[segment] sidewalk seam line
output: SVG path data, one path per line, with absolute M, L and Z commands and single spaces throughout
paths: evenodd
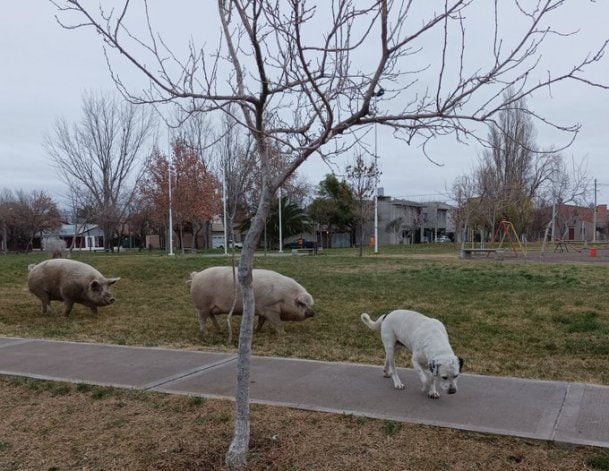
M 567 383 L 567 387 L 565 389 L 564 395 L 553 425 L 551 434 L 550 439 L 551 442 L 555 442 L 556 435 L 558 427 L 568 396 L 571 389 L 571 384 Z
M 223 366 L 235 360 L 236 360 L 236 355 L 232 357 L 228 358 L 209 365 L 205 365 L 188 371 L 183 373 L 168 377 L 163 378 L 155 382 L 149 383 L 141 387 L 141 391 L 149 391 L 163 386 L 183 379 L 203 372 L 209 370 L 213 369 L 217 367 Z

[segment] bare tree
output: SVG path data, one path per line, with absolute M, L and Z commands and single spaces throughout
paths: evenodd
M 2 243 L 0 247 L 3 253 L 8 253 L 9 247 L 9 226 L 13 223 L 14 217 L 14 197 L 11 190 L 3 189 L 0 195 L 0 221 L 2 225 L 2 232 L 1 237 Z
M 479 193 L 480 189 L 472 175 L 464 175 L 457 178 L 453 184 L 451 197 L 456 204 L 457 208 L 455 212 L 455 224 L 457 231 L 460 235 L 461 245 L 461 256 L 464 256 L 463 252 L 467 239 L 467 232 L 470 227 L 478 227 L 483 226 L 485 222 L 480 209 L 485 199 L 485 193 Z
M 126 211 L 134 196 L 135 190 L 145 168 L 143 161 L 148 151 L 146 145 L 154 127 L 154 120 L 152 112 L 143 107 L 137 107 L 127 102 L 120 103 L 116 98 L 99 94 L 90 93 L 83 96 L 82 110 L 83 116 L 80 122 L 70 126 L 65 119 L 58 119 L 55 124 L 53 134 L 46 139 L 45 146 L 61 177 L 69 187 L 79 189 L 79 200 L 90 199 L 94 202 L 96 222 L 103 228 L 105 249 L 111 248 L 111 237 L 121 221 L 125 217 Z
M 238 352 L 235 434 L 226 458 L 232 468 L 245 469 L 250 432 L 249 417 L 250 360 L 254 306 L 252 283 L 253 254 L 263 229 L 272 196 L 280 185 L 310 156 L 321 153 L 326 157 L 342 152 L 372 124 L 386 125 L 409 144 L 419 137 L 425 142 L 439 135 L 477 136 L 479 123 L 492 123 L 498 112 L 508 108 L 519 99 L 565 79 L 596 86 L 584 74 L 586 67 L 602 59 L 606 43 L 574 64 L 561 63 L 556 71 L 538 70 L 544 44 L 550 38 L 562 38 L 561 33 L 551 27 L 551 16 L 565 0 L 539 0 L 526 5 L 517 0 L 508 3 L 456 0 L 420 5 L 413 2 L 335 0 L 315 6 L 304 0 L 281 2 L 266 0 L 217 0 L 222 41 L 213 52 L 190 44 L 185 57 L 167 49 L 167 43 L 153 28 L 151 5 L 144 1 L 140 13 L 148 19 L 146 34 L 137 36 L 141 16 L 130 11 L 139 7 L 126 0 L 119 9 L 82 3 L 78 0 L 64 0 L 58 5 L 64 27 L 89 28 L 103 40 L 109 59 L 117 52 L 150 80 L 150 87 L 138 92 L 131 89 L 112 71 L 118 88 L 134 102 L 161 103 L 180 100 L 194 112 L 228 111 L 228 104 L 236 104 L 239 112 L 233 114 L 254 143 L 263 177 L 257 212 L 246 238 L 239 266 L 239 279 L 243 295 L 243 311 Z M 487 17 L 487 30 L 476 27 L 476 43 L 490 44 L 487 57 L 466 50 L 468 25 Z M 274 150 L 279 148 L 285 163 L 275 175 L 268 166 Z M 501 37 L 506 22 L 522 25 L 512 39 Z M 468 13 L 489 7 L 489 15 L 472 19 Z M 512 85 L 516 93 L 507 101 L 502 93 Z M 576 133 L 577 127 L 554 125 L 560 129 Z M 515 17 L 503 18 L 507 6 Z M 374 110 L 370 102 L 378 96 Z
M 528 112 L 525 98 L 520 98 L 498 114 L 498 124 L 490 129 L 488 137 L 488 148 L 483 151 L 479 167 L 476 173 L 478 187 L 485 197 L 481 202 L 481 207 L 487 216 L 488 229 L 493 231 L 499 218 L 505 218 L 511 221 L 519 233 L 523 231 L 529 222 L 533 211 L 533 203 L 544 184 L 550 180 L 561 160 L 560 155 L 552 150 L 543 150 L 538 146 L 532 117 Z M 504 94 L 505 101 L 510 101 L 514 92 L 512 88 Z
M 42 191 L 36 191 L 26 192 L 22 190 L 18 190 L 15 194 L 14 202 L 11 206 L 13 215 L 13 223 L 17 232 L 20 233 L 25 242 L 25 250 L 28 251 L 33 248 L 34 240 L 37 236 L 42 239 L 44 233 L 56 229 L 61 226 L 61 218 L 57 204 L 49 195 Z
M 355 216 L 359 230 L 359 256 L 363 256 L 364 232 L 364 225 L 369 218 L 373 208 L 370 198 L 374 194 L 379 176 L 379 171 L 375 161 L 367 163 L 362 153 L 357 153 L 353 163 L 347 166 L 346 171 L 347 179 L 350 185 L 355 205 Z
M 573 156 L 568 164 L 562 156 L 559 161 L 552 174 L 544 186 L 538 200 L 538 206 L 540 209 L 549 204 L 552 208 L 550 220 L 546 217 L 545 228 L 542 245 L 541 254 L 544 255 L 548 235 L 551 234 L 553 240 L 556 236 L 557 205 L 564 204 L 573 203 L 577 205 L 585 205 L 590 195 L 590 177 L 588 173 L 585 159 L 577 161 Z

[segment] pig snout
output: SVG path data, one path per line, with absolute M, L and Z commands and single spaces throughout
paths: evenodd
M 305 314 L 305 318 L 315 317 L 314 316 L 316 315 L 314 311 L 311 309 L 306 309 Z

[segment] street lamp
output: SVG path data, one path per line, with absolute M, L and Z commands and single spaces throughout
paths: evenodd
M 374 126 L 374 151 L 375 173 L 374 213 L 374 253 L 377 254 L 378 252 L 378 185 L 379 181 L 378 162 L 378 151 L 377 124 L 375 121 Z M 381 87 L 378 91 L 373 94 L 373 97 L 378 98 L 384 95 L 385 90 Z
M 282 194 L 281 187 L 279 187 L 278 190 L 278 208 L 279 230 L 279 253 L 283 253 L 282 246 Z
M 173 247 L 173 231 L 172 208 L 172 171 L 171 173 L 172 162 L 171 149 L 169 153 L 168 173 L 168 177 L 169 181 L 168 185 L 169 207 L 169 251 L 168 256 L 174 256 Z
M 227 201 L 226 194 L 227 190 L 226 185 L 226 166 L 223 166 L 223 173 L 222 171 L 223 179 L 222 183 L 223 191 L 223 217 L 224 239 L 224 254 L 228 256 L 228 245 L 227 222 Z M 234 245 L 234 240 L 233 243 Z

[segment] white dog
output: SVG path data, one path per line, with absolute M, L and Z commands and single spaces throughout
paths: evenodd
M 395 389 L 403 389 L 404 386 L 400 380 L 395 367 L 394 358 L 395 351 L 402 347 L 408 348 L 412 353 L 412 363 L 414 368 L 418 373 L 422 383 L 422 391 L 427 393 L 428 397 L 434 399 L 440 398 L 435 384 L 439 382 L 442 389 L 447 390 L 449 395 L 457 392 L 457 378 L 461 371 L 463 360 L 455 355 L 449 343 L 447 332 L 443 324 L 439 321 L 414 311 L 404 310 L 395 310 L 372 321 L 367 313 L 361 314 L 361 319 L 371 330 L 380 331 L 382 340 L 386 354 L 384 369 L 384 377 L 392 377 Z

